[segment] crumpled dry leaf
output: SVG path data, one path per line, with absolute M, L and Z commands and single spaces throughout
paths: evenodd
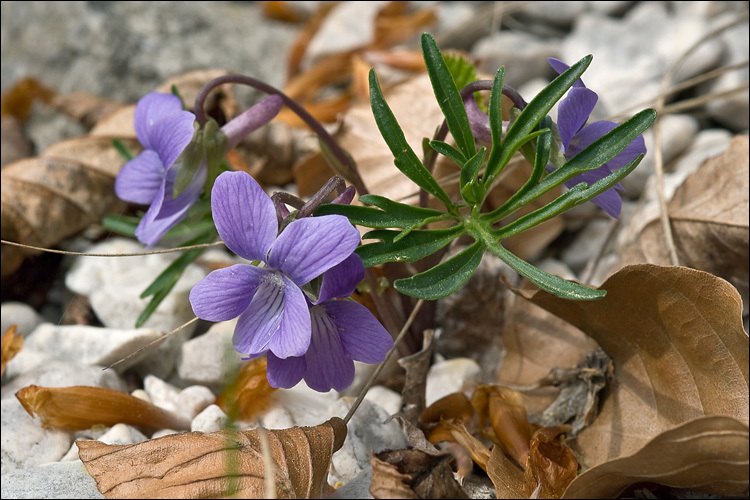
M 60 387 L 49 388 L 30 385 L 19 390 L 15 395 L 30 416 L 38 415 L 43 428 L 60 428 L 73 431 L 90 429 L 94 425 L 112 426 L 118 423 L 155 428 L 168 428 L 176 430 L 190 430 L 190 421 L 180 416 L 123 392 L 106 388 L 82 386 Z
M 472 395 L 472 403 L 480 417 L 480 429 L 484 429 L 484 424 L 488 419 L 492 432 L 488 434 L 492 440 L 522 467 L 526 467 L 529 451 L 529 445 L 532 434 L 522 396 L 519 392 L 500 386 L 479 385 Z
M 492 450 L 487 466 L 486 472 L 493 483 L 495 487 L 497 499 L 512 499 L 525 498 L 525 494 L 523 489 L 524 481 L 524 472 L 505 455 L 501 450 L 499 446 L 495 446 Z
M 265 470 L 259 429 L 241 432 L 226 429 L 218 432 L 207 434 L 196 432 L 171 435 L 132 445 L 109 445 L 96 441 L 78 441 L 79 456 L 97 484 L 97 488 L 108 498 L 265 498 Z M 315 427 L 295 427 L 287 429 L 265 431 L 269 442 L 277 498 L 319 498 L 328 493 L 327 477 L 332 454 L 341 448 L 346 436 L 346 426 L 341 419 L 334 417 L 328 421 Z
M 2 93 L 0 97 L 0 116 L 12 116 L 22 122 L 27 120 L 31 112 L 34 101 L 39 100 L 43 102 L 50 102 L 55 95 L 55 90 L 46 87 L 39 81 L 30 77 L 22 79 L 14 84 L 11 88 Z
M 726 497 L 747 497 L 749 488 L 748 477 L 748 444 L 749 436 L 747 423 L 720 416 L 709 416 L 698 418 L 657 435 L 642 448 L 632 455 L 607 462 L 586 471 L 576 478 L 568 487 L 562 498 L 615 498 L 630 486 L 639 483 L 655 483 L 677 488 L 690 488 L 710 494 Z
M 17 325 L 13 324 L 3 333 L 0 345 L 0 376 L 4 375 L 7 363 L 19 352 L 22 350 L 24 337 L 21 335 L 16 335 Z
M 31 157 L 34 152 L 34 146 L 30 139 L 26 135 L 23 123 L 11 114 L 0 118 L 0 168 L 23 158 Z
M 539 429 L 533 435 L 530 442 L 530 449 L 525 469 L 523 490 L 528 498 L 560 498 L 577 474 L 578 462 L 571 448 L 562 441 L 561 435 L 568 430 L 568 426 L 555 426 Z
M 425 395 L 427 374 L 432 361 L 434 350 L 434 330 L 426 330 L 424 333 L 423 349 L 411 355 L 403 357 L 398 360 L 398 364 L 405 370 L 405 379 L 404 388 L 402 391 L 402 407 L 398 415 L 416 426 L 419 416 L 425 408 Z
M 472 459 L 479 467 L 486 471 L 491 452 L 482 442 L 471 434 L 461 422 L 456 423 L 449 421 L 441 421 L 430 433 L 428 437 L 433 444 L 445 441 L 456 442 L 465 448 L 469 453 Z
M 402 449 L 385 451 L 373 454 L 370 461 L 373 469 L 373 474 L 369 490 L 374 498 L 421 498 L 425 499 L 438 498 L 469 498 L 456 481 L 450 464 L 454 459 L 449 455 L 441 455 L 437 456 L 412 449 Z
M 595 301 L 569 301 L 538 291 L 530 300 L 574 325 L 597 341 L 614 362 L 616 382 L 593 424 L 582 431 L 574 442 L 585 465 L 591 467 L 634 453 L 657 435 L 695 418 L 712 415 L 721 415 L 748 421 L 748 336 L 743 330 L 741 314 L 742 302 L 735 288 L 727 282 L 708 273 L 683 267 L 670 267 L 642 264 L 623 268 L 610 277 L 600 288 L 608 291 L 605 298 Z M 555 353 L 549 353 L 551 362 L 555 359 Z
M 91 128 L 105 118 L 123 107 L 123 103 L 85 92 L 75 92 L 65 95 L 59 95 L 54 98 L 51 103 L 54 108 L 76 121 L 83 123 L 86 127 Z
M 727 150 L 720 155 L 708 159 L 677 189 L 668 207 L 677 255 L 682 265 L 709 272 L 727 280 L 738 289 L 747 304 L 749 295 L 750 253 L 750 216 L 749 187 L 750 177 L 749 140 L 747 134 L 733 137 Z M 670 262 L 661 224 L 655 219 L 645 227 L 636 241 L 623 251 L 622 265 L 643 262 L 666 265 Z

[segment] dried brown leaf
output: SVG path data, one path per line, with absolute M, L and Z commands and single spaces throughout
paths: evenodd
M 88 429 L 95 425 L 111 426 L 119 423 L 156 428 L 169 428 L 177 430 L 186 430 L 190 428 L 190 421 L 154 405 L 125 393 L 107 388 L 80 386 L 49 388 L 29 385 L 16 392 L 16 397 L 30 416 L 38 415 L 43 428 L 60 428 L 73 431 Z
M 75 92 L 55 97 L 52 101 L 53 107 L 65 114 L 74 120 L 83 123 L 86 127 L 90 128 L 106 117 L 123 107 L 122 103 L 99 96 L 84 92 Z
M 439 423 L 442 420 L 448 420 L 461 421 L 467 426 L 475 416 L 475 412 L 470 400 L 463 392 L 456 392 L 448 395 L 434 402 L 421 413 L 419 417 L 419 423 L 424 427 Z
M 492 481 L 496 491 L 496 498 L 501 499 L 510 499 L 525 498 L 525 494 L 523 489 L 524 481 L 524 472 L 505 455 L 499 446 L 494 446 L 492 450 L 487 466 L 487 474 Z
M 486 471 L 488 462 L 490 458 L 490 450 L 479 440 L 470 433 L 462 423 L 455 423 L 448 421 L 443 421 L 436 426 L 430 433 L 428 437 L 431 443 L 435 444 L 444 441 L 456 442 L 464 447 L 469 453 L 476 464 L 481 468 Z
M 46 87 L 40 82 L 33 78 L 27 77 L 17 82 L 0 96 L 0 116 L 13 116 L 17 119 L 22 122 L 26 121 L 31 112 L 34 101 L 39 100 L 43 102 L 49 102 L 55 95 L 55 91 Z
M 502 386 L 478 385 L 472 395 L 472 403 L 480 418 L 480 429 L 484 432 L 512 458 L 524 468 L 528 457 L 531 432 L 522 395 L 518 392 Z M 489 420 L 491 431 L 485 431 L 485 426 Z
M 0 376 L 4 375 L 7 363 L 19 352 L 23 349 L 23 335 L 16 335 L 17 325 L 13 324 L 3 333 L 0 345 Z
M 567 430 L 568 426 L 556 426 L 538 429 L 531 438 L 530 449 L 525 471 L 523 488 L 527 497 L 542 498 L 560 498 L 577 474 L 578 462 L 573 452 L 568 445 L 563 442 L 562 436 Z
M 9 115 L 0 117 L 0 168 L 4 166 L 20 159 L 33 156 L 34 150 L 34 145 L 26 134 L 23 123 L 12 115 Z
M 579 434 L 575 443 L 586 466 L 591 467 L 635 452 L 659 434 L 700 416 L 721 415 L 748 421 L 748 337 L 742 326 L 742 302 L 735 288 L 727 282 L 708 273 L 678 266 L 670 267 L 643 264 L 625 267 L 613 275 L 599 288 L 608 290 L 604 299 L 583 302 L 564 300 L 543 292 L 536 292 L 532 301 L 576 326 L 597 341 L 614 362 L 616 381 L 596 420 Z M 549 352 L 551 364 L 555 354 Z
M 630 486 L 639 483 L 654 483 L 677 488 L 690 488 L 710 494 L 731 497 L 748 497 L 748 424 L 731 418 L 718 416 L 708 416 L 689 421 L 656 436 L 634 454 L 604 463 L 586 471 L 575 479 L 568 487 L 562 498 L 615 498 Z
M 685 266 L 706 271 L 730 281 L 739 291 L 747 303 L 750 271 L 750 212 L 749 191 L 750 173 L 749 140 L 747 135 L 733 137 L 727 150 L 720 155 L 708 159 L 677 189 L 668 207 L 677 255 L 680 263 Z M 660 221 L 656 220 L 649 223 L 643 230 L 639 238 L 624 251 L 623 263 L 646 262 L 665 265 L 670 262 Z
M 265 470 L 259 429 L 241 432 L 227 429 L 209 434 L 195 432 L 171 435 L 132 445 L 109 445 L 96 441 L 78 441 L 79 455 L 89 473 L 96 479 L 98 490 L 108 498 L 265 498 L 265 475 L 270 472 Z M 323 424 L 313 427 L 296 427 L 280 430 L 267 430 L 277 498 L 319 498 L 328 492 L 327 476 L 332 454 L 341 447 L 346 436 L 346 426 L 341 419 L 335 417 Z
M 449 455 L 441 455 L 437 456 L 412 449 L 402 449 L 385 451 L 372 455 L 371 462 L 373 474 L 369 491 L 376 498 L 469 498 L 456 481 L 450 464 L 454 458 Z
M 427 373 L 431 364 L 435 346 L 434 339 L 434 330 L 427 330 L 424 332 L 423 345 L 421 350 L 411 355 L 399 359 L 398 363 L 405 371 L 405 378 L 404 387 L 402 391 L 402 408 L 399 415 L 416 426 L 419 416 L 425 408 L 426 386 Z

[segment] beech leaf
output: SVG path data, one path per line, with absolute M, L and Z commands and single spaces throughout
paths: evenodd
M 269 472 L 274 475 L 276 498 L 320 498 L 328 493 L 327 477 L 332 454 L 342 447 L 346 434 L 346 426 L 341 419 L 335 417 L 316 427 L 294 427 L 287 429 L 265 431 L 270 445 L 272 471 L 265 470 L 259 429 L 241 432 L 228 429 L 208 434 L 197 432 L 170 435 L 132 445 L 109 445 L 96 441 L 77 441 L 80 457 L 88 471 L 96 481 L 99 491 L 108 498 L 266 498 L 265 477 Z
M 605 463 L 588 470 L 572 481 L 562 498 L 615 498 L 630 486 L 637 483 L 655 483 L 676 488 L 693 488 L 709 494 L 732 497 L 747 497 L 749 485 L 748 478 L 748 423 L 722 416 L 706 416 L 690 421 L 656 436 L 634 454 Z
M 742 326 L 742 302 L 736 289 L 724 280 L 705 272 L 684 267 L 641 264 L 623 268 L 610 277 L 601 287 L 608 295 L 599 301 L 587 302 L 566 301 L 542 291 L 533 294 L 532 301 L 574 325 L 598 342 L 614 363 L 615 383 L 596 420 L 577 436 L 577 445 L 585 466 L 590 467 L 634 453 L 657 435 L 698 417 L 720 415 L 748 421 L 748 337 Z

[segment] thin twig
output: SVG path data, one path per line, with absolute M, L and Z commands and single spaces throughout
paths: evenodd
M 654 158 L 660 219 L 671 264 L 677 266 L 679 262 L 671 226 L 664 189 L 664 172 L 661 125 L 661 119 L 658 119 L 654 125 Z M 687 59 L 699 46 L 737 24 L 747 19 L 749 11 L 745 11 L 740 17 L 712 31 L 700 39 L 681 55 L 679 59 L 672 65 L 662 79 L 660 92 L 656 102 L 656 109 L 660 116 L 665 110 L 665 97 L 668 93 L 667 91 L 677 71 Z
M 143 256 L 157 254 L 171 253 L 181 251 L 223 245 L 224 241 L 219 241 L 211 243 L 193 245 L 189 246 L 141 252 L 112 254 L 91 253 L 67 251 L 34 246 L 0 239 L 0 243 L 23 248 L 36 250 L 51 253 L 76 256 L 99 257 L 120 257 Z
M 424 299 L 419 299 L 413 309 L 395 340 L 392 348 L 387 354 L 385 358 L 378 366 L 371 376 L 367 383 L 363 388 L 352 406 L 343 420 L 346 425 L 362 402 L 367 393 L 372 386 L 386 364 L 397 350 L 398 345 L 405 336 L 408 331 L 418 312 L 424 303 Z
M 145 350 L 148 349 L 155 344 L 160 342 L 164 340 L 173 334 L 179 331 L 200 319 L 197 316 L 192 319 L 168 333 L 156 339 L 145 346 L 131 353 L 125 357 L 106 367 L 102 369 L 105 370 L 110 369 L 135 356 Z

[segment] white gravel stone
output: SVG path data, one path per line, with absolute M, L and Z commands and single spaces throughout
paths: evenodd
M 179 404 L 178 404 L 180 389 L 168 383 L 153 375 L 147 375 L 143 380 L 144 389 L 150 398 L 152 403 L 157 406 L 166 410 L 176 413 L 179 411 Z
M 57 462 L 24 469 L 16 469 L 2 475 L 2 498 L 35 499 L 94 499 L 105 498 L 97 489 L 95 480 L 88 473 L 83 463 L 79 460 L 68 462 Z
M 426 385 L 426 406 L 430 405 L 439 399 L 449 394 L 463 391 L 467 385 L 475 382 L 477 377 L 480 372 L 480 367 L 474 360 L 467 358 L 455 358 L 436 363 L 431 366 L 427 376 Z
M 0 334 L 2 334 L 13 324 L 17 325 L 16 333 L 26 337 L 44 320 L 41 316 L 33 307 L 21 302 L 4 302 L 0 307 Z
M 157 438 L 180 433 L 181 432 L 171 429 L 161 429 L 155 432 L 154 432 L 151 438 L 152 439 L 157 439 Z
M 227 427 L 229 423 L 229 417 L 216 405 L 212 404 L 205 409 L 192 420 L 191 427 L 191 431 L 195 431 L 207 433 L 217 432 Z
M 181 346 L 181 354 L 178 361 L 177 370 L 179 376 L 183 381 L 206 386 L 218 392 L 236 375 L 243 362 L 240 354 L 233 349 L 232 338 L 237 319 L 229 321 L 216 323 L 205 333 L 187 341 Z
M 96 440 L 106 444 L 115 445 L 126 445 L 138 443 L 148 440 L 146 436 L 134 427 L 121 423 L 113 426 Z M 61 461 L 73 461 L 79 459 L 79 452 L 77 444 L 74 442 L 67 454 L 63 457 Z
M 138 317 L 152 298 L 141 299 L 140 295 L 153 281 L 179 254 L 171 253 L 142 256 L 111 258 L 79 257 L 66 276 L 65 283 L 70 290 L 88 297 L 97 316 L 104 325 L 111 328 L 132 329 Z M 191 288 L 208 273 L 195 264 L 190 264 L 172 290 L 143 326 L 164 333 L 170 332 L 194 317 L 188 296 Z M 148 373 L 167 378 L 173 369 L 181 343 L 188 339 L 195 327 L 194 323 L 160 343 L 138 366 L 138 372 L 144 375 Z M 122 238 L 113 238 L 92 246 L 86 252 L 110 254 L 143 252 L 143 245 L 135 241 Z
M 52 360 L 37 366 L 25 373 L 5 383 L 0 393 L 3 398 L 10 397 L 21 388 L 32 384 L 45 387 L 91 386 L 109 388 L 121 391 L 125 391 L 125 385 L 116 372 L 112 370 L 105 370 L 100 366 L 84 366 L 66 361 Z
M 653 99 L 659 92 L 663 75 L 682 55 L 684 51 L 713 29 L 708 19 L 688 12 L 671 12 L 663 2 L 639 2 L 621 18 L 613 18 L 597 13 L 585 13 L 576 20 L 574 30 L 561 43 L 562 60 L 571 65 L 587 54 L 595 54 L 594 60 L 582 77 L 585 84 L 599 95 L 599 103 L 606 114 L 616 114 L 627 111 L 635 103 Z M 673 83 L 677 83 L 718 65 L 723 46 L 719 40 L 711 40 L 704 44 L 687 59 L 675 76 Z
M 471 52 L 472 56 L 478 58 L 481 62 L 478 67 L 482 71 L 493 76 L 501 65 L 506 66 L 506 74 L 504 84 L 517 87 L 535 78 L 553 78 L 557 75 L 547 61 L 548 57 L 560 58 L 560 46 L 559 42 L 544 40 L 526 33 L 510 31 L 502 31 L 481 39 L 472 47 Z M 530 100 L 533 96 L 529 96 L 526 100 Z
M 176 403 L 178 414 L 186 417 L 191 420 L 215 401 L 216 397 L 210 389 L 204 386 L 195 385 L 187 387 L 179 392 Z
M 331 470 L 329 474 L 329 484 L 335 484 L 339 482 L 346 484 L 366 468 L 370 467 L 370 459 L 372 454 L 388 449 L 399 449 L 408 446 L 408 441 L 401 427 L 396 420 L 389 420 L 390 415 L 382 407 L 367 400 L 364 400 L 347 425 L 348 434 L 342 448 L 333 455 Z M 318 425 L 334 415 L 343 418 L 351 407 L 355 399 L 347 397 L 339 400 L 330 407 L 328 411 L 329 417 L 318 422 Z
M 42 323 L 25 340 L 23 350 L 18 354 L 16 362 L 27 366 L 32 362 L 24 358 L 37 356 L 41 353 L 42 359 L 75 360 L 78 364 L 108 366 L 160 337 L 159 333 L 152 329 L 145 328 L 124 330 L 83 325 L 56 325 L 49 323 Z M 120 373 L 138 362 L 144 355 L 131 358 L 114 368 Z
M 4 473 L 17 469 L 24 469 L 47 463 L 59 461 L 63 457 L 70 447 L 72 436 L 69 432 L 57 429 L 43 429 L 38 418 L 32 418 L 15 397 L 7 397 L 0 400 L 1 407 L 0 411 L 1 415 L 0 421 L 1 433 L 0 474 L 3 474 L 3 484 L 5 480 Z
M 402 403 L 402 396 L 398 393 L 386 387 L 377 385 L 370 388 L 365 397 L 365 399 L 379 405 L 391 415 L 395 414 L 401 409 Z

